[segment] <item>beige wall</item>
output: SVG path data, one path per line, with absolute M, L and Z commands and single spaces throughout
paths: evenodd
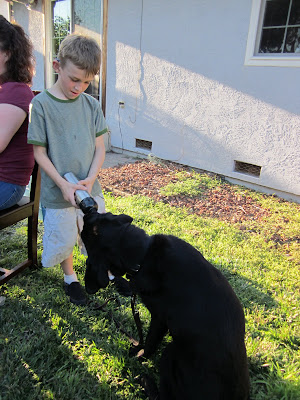
M 9 3 L 7 1 L 1 0 L 0 1 L 0 14 L 4 16 L 5 18 L 9 19 Z

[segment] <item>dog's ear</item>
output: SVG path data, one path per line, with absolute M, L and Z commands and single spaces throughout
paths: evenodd
M 87 225 L 96 225 L 97 223 L 101 223 L 108 222 L 116 224 L 121 225 L 128 223 L 131 224 L 133 220 L 133 218 L 132 217 L 125 214 L 116 215 L 111 213 L 110 212 L 101 214 L 96 212 L 92 212 L 94 213 L 89 213 L 84 215 L 84 223 Z M 96 233 L 99 234 L 100 232 Z
M 129 223 L 131 224 L 133 220 L 133 218 L 132 217 L 125 214 L 116 215 L 111 213 L 107 213 L 102 215 L 104 216 L 103 220 L 104 220 L 115 223 L 117 223 L 120 225 L 126 224 Z
M 90 258 L 87 258 L 86 262 L 85 283 L 85 287 L 88 294 L 93 294 L 97 292 L 100 288 L 104 288 L 108 286 L 109 281 L 107 268 L 103 265 L 102 264 L 93 262 Z
M 121 214 L 117 217 L 119 217 L 118 219 L 121 224 L 129 223 L 130 225 L 133 221 L 133 218 L 132 217 L 125 214 Z

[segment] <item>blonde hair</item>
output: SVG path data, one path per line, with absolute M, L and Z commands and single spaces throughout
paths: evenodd
M 101 61 L 101 51 L 99 46 L 93 38 L 81 35 L 75 34 L 71 34 L 64 39 L 61 43 L 59 49 L 58 56 L 62 69 L 66 64 L 67 60 L 71 61 L 74 65 L 80 69 L 85 70 L 87 75 L 91 74 L 95 75 L 99 72 Z

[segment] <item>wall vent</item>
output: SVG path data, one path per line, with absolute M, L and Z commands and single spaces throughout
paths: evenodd
M 135 147 L 138 148 L 145 149 L 151 151 L 152 147 L 152 143 L 153 142 L 140 139 L 136 139 L 136 143 Z
M 261 166 L 259 166 L 243 162 L 237 161 L 235 159 L 234 164 L 234 172 L 242 173 L 245 174 L 256 177 L 260 177 L 261 170 Z

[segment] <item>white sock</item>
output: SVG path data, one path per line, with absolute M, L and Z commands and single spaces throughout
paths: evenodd
M 64 282 L 70 285 L 70 284 L 74 282 L 78 282 L 77 276 L 75 272 L 72 273 L 74 274 L 68 275 L 64 274 Z
M 114 280 L 115 276 L 113 275 L 112 274 L 108 269 L 108 274 L 109 280 Z

